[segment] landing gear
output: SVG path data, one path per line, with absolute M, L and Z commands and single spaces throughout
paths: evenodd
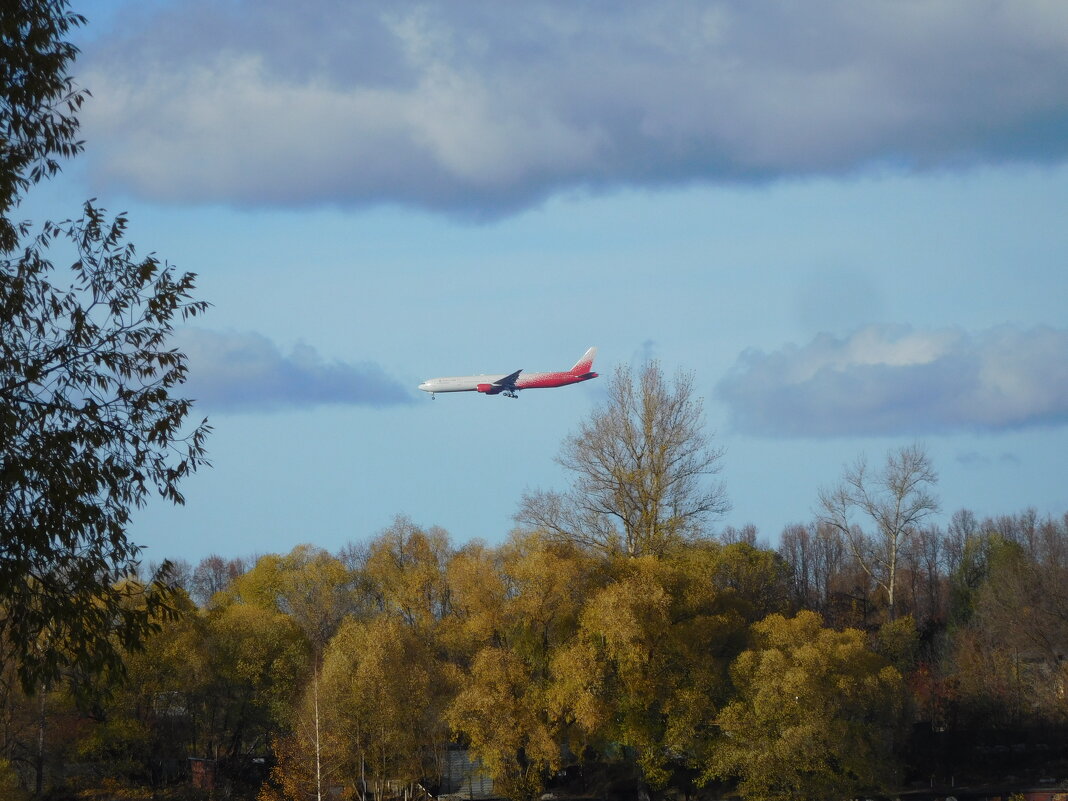
M 507 397 L 514 399 L 518 399 L 519 396 L 515 390 L 504 390 L 501 394 Z

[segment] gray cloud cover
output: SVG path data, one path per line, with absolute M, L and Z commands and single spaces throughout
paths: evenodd
M 788 345 L 770 354 L 755 350 L 744 352 L 718 387 L 719 397 L 728 405 L 734 426 L 743 432 L 771 436 L 815 436 L 919 434 L 966 430 L 989 431 L 1068 423 L 1068 330 L 1042 326 L 1024 331 L 1006 325 L 973 335 L 956 329 L 914 330 L 909 328 L 870 326 L 842 339 L 824 333 L 805 346 Z
M 938 168 L 1007 161 L 1054 162 L 1068 154 L 1068 4 L 1040 0 L 929 0 L 911 3 L 816 0 L 807 3 L 676 0 L 654 3 L 576 3 L 560 0 L 497 4 L 463 0 L 448 3 L 257 0 L 177 0 L 151 11 L 130 12 L 109 34 L 85 44 L 77 75 L 95 95 L 82 114 L 96 184 L 171 202 L 224 202 L 244 206 L 357 205 L 391 201 L 475 216 L 503 215 L 561 191 L 708 181 L 767 181 L 782 177 L 848 173 L 869 167 Z
M 252 332 L 225 332 L 194 328 L 184 328 L 176 331 L 173 345 L 188 356 L 189 374 L 180 394 L 195 399 L 202 410 L 227 412 L 260 411 L 334 404 L 339 405 L 385 406 L 410 402 L 412 397 L 405 387 L 384 372 L 379 365 L 369 362 L 354 364 L 325 361 L 310 345 L 297 345 L 287 356 L 265 336 Z

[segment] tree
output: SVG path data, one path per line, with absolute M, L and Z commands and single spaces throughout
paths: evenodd
M 92 765 L 92 773 L 120 782 L 145 782 L 156 788 L 164 782 L 163 767 L 165 760 L 187 754 L 195 755 L 196 735 L 205 696 L 206 672 L 203 663 L 204 626 L 192 603 L 182 591 L 175 596 L 175 604 L 183 614 L 179 618 L 161 621 L 161 630 L 147 639 L 142 650 L 125 655 L 125 674 L 119 682 L 106 677 L 87 675 L 72 681 L 79 707 L 93 722 L 78 740 L 75 760 Z
M 216 594 L 226 589 L 249 569 L 244 560 L 240 558 L 225 559 L 216 553 L 202 559 L 190 573 L 188 580 L 188 591 L 191 598 L 199 607 L 207 607 Z
M 320 723 L 319 678 L 324 650 L 347 616 L 357 610 L 357 576 L 339 560 L 324 550 L 310 545 L 299 545 L 284 557 L 272 554 L 260 558 L 252 570 L 234 580 L 228 588 L 216 597 L 216 602 L 223 605 L 238 600 L 285 615 L 304 635 L 313 653 L 310 701 L 310 713 L 314 725 L 303 729 L 312 731 L 316 767 L 315 778 L 317 792 L 321 792 L 321 762 L 323 739 Z M 298 740 L 286 744 L 287 753 L 294 753 Z
M 63 766 L 77 759 L 75 752 L 79 735 L 78 712 L 66 688 L 47 691 L 39 689 L 32 697 L 23 690 L 14 663 L 0 660 L 0 798 L 24 798 L 19 792 L 6 793 L 8 783 L 27 789 L 25 797 L 29 798 L 31 790 L 38 795 L 48 786 L 47 777 L 62 774 Z M 8 768 L 5 782 L 4 764 Z
M 523 799 L 540 797 L 544 779 L 561 763 L 567 723 L 549 701 L 552 688 L 551 665 L 554 655 L 574 638 L 582 605 L 603 574 L 590 556 L 573 545 L 545 540 L 541 535 L 516 531 L 494 556 L 483 548 L 465 548 L 450 563 L 451 619 L 461 622 L 461 631 L 476 650 L 459 679 L 459 689 L 447 711 L 448 720 L 494 778 L 494 786 L 509 798 Z
M 31 699 L 8 681 L 14 678 L 15 666 L 5 667 L 1 692 L 5 712 L 23 708 L 22 714 L 5 718 L 0 726 L 0 758 L 8 757 L 22 768 L 23 781 L 39 793 L 46 787 L 78 780 L 64 766 L 81 763 L 80 775 L 92 774 L 109 782 L 159 784 L 164 760 L 183 754 L 191 740 L 193 699 L 199 697 L 198 660 L 201 638 L 197 635 L 199 619 L 184 592 L 178 591 L 173 602 L 182 615 L 176 619 L 169 613 L 159 620 L 160 631 L 145 639 L 143 650 L 124 653 L 124 672 L 121 677 L 108 673 L 71 671 L 64 676 L 63 686 L 51 691 L 39 689 Z M 135 594 L 130 602 L 140 602 Z
M 953 656 L 966 710 L 990 720 L 1002 717 L 1004 722 L 1048 722 L 1063 724 L 1068 718 L 1068 705 L 1063 694 L 1068 671 L 1064 658 L 1068 632 L 1068 559 L 1064 550 L 1068 540 L 1068 526 L 1050 520 L 1034 525 L 1035 537 L 1025 545 L 997 533 L 970 538 L 954 582 L 957 604 L 953 637 Z
M 470 674 L 464 677 L 459 691 L 447 710 L 447 718 L 453 730 L 462 733 L 483 765 L 493 777 L 495 786 L 508 798 L 523 801 L 540 798 L 543 788 L 543 776 L 560 767 L 561 749 L 556 737 L 555 722 L 547 712 L 545 683 L 532 674 L 531 666 L 515 652 L 506 648 L 489 646 L 479 651 L 474 660 Z
M 182 429 L 192 401 L 170 397 L 187 375 L 184 355 L 165 346 L 174 322 L 204 310 L 206 303 L 192 300 L 193 275 L 178 275 L 151 256 L 138 261 L 131 246 L 121 244 L 125 220 L 108 221 L 88 203 L 80 220 L 46 227 L 19 258 L 0 263 L 0 319 L 5 320 L 0 350 L 0 437 L 4 444 L 0 477 L 0 541 L 0 630 L 20 661 L 23 681 L 55 680 L 64 664 L 118 665 L 108 633 L 116 631 L 125 645 L 135 644 L 147 633 L 149 617 L 165 603 L 166 594 L 159 584 L 148 587 L 146 609 L 126 604 L 124 593 L 114 581 L 137 570 L 139 548 L 126 537 L 132 509 L 143 506 L 153 491 L 178 504 L 185 502 L 178 488 L 180 481 L 203 464 L 207 421 L 187 432 Z M 68 239 L 78 252 L 69 285 L 61 287 L 44 252 L 56 237 Z
M 565 493 L 536 491 L 524 494 L 516 520 L 545 532 L 548 536 L 612 554 L 621 553 L 627 556 L 662 555 L 677 545 L 706 535 L 706 522 L 730 509 L 724 488 L 707 480 L 719 472 L 722 450 L 710 446 L 703 430 L 702 403 L 694 394 L 692 374 L 679 373 L 670 384 L 656 362 L 649 362 L 635 378 L 628 367 L 619 367 L 608 386 L 608 399 L 564 443 L 557 461 L 576 477 L 571 490 Z
M 498 549 L 493 549 L 478 541 L 472 541 L 456 551 L 448 561 L 446 577 L 449 595 L 449 613 L 438 626 L 439 639 L 452 661 L 465 667 L 469 666 L 476 652 L 490 643 L 499 642 L 507 624 L 506 609 L 509 592 Z
M 597 747 L 626 746 L 646 782 L 662 787 L 685 758 L 706 751 L 709 738 L 707 723 L 727 697 L 727 668 L 744 644 L 745 624 L 739 607 L 749 607 L 733 592 L 719 592 L 710 578 L 719 569 L 719 545 L 712 543 L 676 551 L 663 560 L 650 556 L 619 560 L 619 578 L 591 595 L 583 609 L 577 634 L 553 656 L 553 703 L 585 738 L 575 744 Z
M 838 530 L 848 542 L 855 557 L 872 579 L 886 592 L 889 616 L 893 620 L 896 610 L 896 587 L 902 550 L 909 538 L 914 536 L 921 522 L 939 509 L 938 501 L 929 489 L 937 482 L 937 475 L 926 452 L 920 445 L 915 444 L 889 452 L 882 470 L 873 476 L 863 456 L 846 469 L 839 486 L 820 491 L 821 521 Z M 873 536 L 866 535 L 853 521 L 854 511 L 859 511 L 875 524 L 876 530 Z
M 393 524 L 371 542 L 364 572 L 379 610 L 391 615 L 397 615 L 407 624 L 427 632 L 433 631 L 450 606 L 449 590 L 446 574 L 451 552 L 447 531 L 435 526 L 425 531 L 404 516 L 398 516 Z
M 893 776 L 895 737 L 900 720 L 902 680 L 897 670 L 865 646 L 864 632 L 854 629 L 839 631 L 824 628 L 819 615 L 805 610 L 791 620 L 776 614 L 752 626 L 753 646 L 739 656 L 730 669 L 738 696 L 721 711 L 716 721 L 723 733 L 707 764 L 705 780 L 735 778 L 742 797 L 755 800 L 849 798 L 864 790 L 881 790 Z
M 731 594 L 739 601 L 747 620 L 754 622 L 774 612 L 782 612 L 787 608 L 789 596 L 789 568 L 780 555 L 774 551 L 755 547 L 745 542 L 736 542 L 722 548 L 719 553 L 716 567 L 712 579 L 714 584 L 720 591 Z
M 382 798 L 388 781 L 410 784 L 441 769 L 435 760 L 446 740 L 446 728 L 442 718 L 449 683 L 442 665 L 420 631 L 394 616 L 380 616 L 368 622 L 347 620 L 330 643 L 324 657 L 321 687 L 321 704 L 324 714 L 323 730 L 332 736 L 324 745 L 324 762 L 336 767 L 334 782 L 346 784 L 359 798 L 366 798 L 369 789 L 376 799 Z M 304 750 L 308 754 L 314 744 L 305 736 Z
M 346 616 L 358 611 L 360 603 L 356 587 L 357 577 L 341 561 L 323 549 L 307 544 L 295 546 L 287 555 L 268 554 L 259 558 L 252 569 L 237 577 L 215 598 L 214 605 L 221 608 L 235 603 L 249 604 L 287 615 L 305 636 L 314 653 L 321 655 L 323 650 Z
M 838 530 L 825 524 L 811 524 L 805 525 L 796 524 L 787 526 L 781 534 L 779 553 L 790 567 L 794 605 L 798 608 L 805 608 L 825 614 L 830 610 L 832 595 L 844 575 L 847 559 L 846 546 L 843 538 Z
M 945 621 L 947 608 L 944 564 L 946 560 L 943 534 L 938 526 L 924 526 L 917 530 L 904 554 L 903 566 L 907 574 L 908 584 L 908 604 L 919 623 L 927 626 Z
M 583 607 L 593 594 L 601 590 L 610 578 L 609 570 L 572 544 L 556 542 L 535 534 L 527 534 L 517 531 L 501 549 L 504 575 L 507 587 L 506 622 L 500 638 L 528 664 L 537 681 L 548 681 L 553 654 L 573 638 L 578 628 Z
M 293 717 L 293 705 L 310 667 L 311 657 L 306 639 L 295 621 L 288 615 L 253 605 L 234 604 L 207 613 L 203 647 L 206 685 L 200 711 L 203 733 L 200 743 L 204 754 L 213 757 L 261 756 Z
M 21 230 L 7 216 L 31 185 L 60 171 L 58 158 L 70 158 L 82 150 L 82 142 L 75 138 L 79 125 L 76 115 L 88 92 L 76 88 L 67 70 L 78 52 L 77 48 L 63 39 L 72 29 L 85 24 L 85 17 L 69 12 L 67 0 L 23 0 L 17 3 L 5 3 L 0 9 L 0 254 L 9 255 L 18 245 Z
M 204 463 L 207 422 L 186 430 L 191 401 L 172 397 L 187 375 L 185 356 L 167 345 L 174 323 L 205 311 L 207 303 L 193 299 L 194 274 L 180 274 L 154 256 L 138 257 L 133 246 L 124 242 L 125 217 L 110 218 L 89 201 L 78 219 L 44 223 L 35 237 L 26 223 L 14 224 L 8 216 L 30 184 L 59 170 L 58 159 L 80 151 L 75 114 L 84 97 L 65 72 L 77 50 L 61 38 L 84 19 L 67 12 L 66 0 L 30 0 L 3 4 L 0 16 L 0 336 L 0 640 L 4 659 L 14 659 L 25 687 L 55 681 L 65 667 L 121 670 L 121 647 L 136 647 L 153 628 L 169 597 L 161 582 L 144 586 L 118 580 L 137 571 L 139 547 L 126 536 L 132 510 L 144 505 L 153 492 L 181 504 L 180 481 Z M 58 248 L 74 255 L 69 272 L 57 270 L 47 253 Z M 130 603 L 134 592 L 143 594 L 145 603 Z

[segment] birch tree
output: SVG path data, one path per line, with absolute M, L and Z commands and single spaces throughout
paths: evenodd
M 333 781 L 346 785 L 355 797 L 365 799 L 370 792 L 377 799 L 388 793 L 390 781 L 409 786 L 440 769 L 436 759 L 448 737 L 442 714 L 452 686 L 444 666 L 420 632 L 396 617 L 380 616 L 368 622 L 347 620 L 331 641 L 325 653 L 320 691 L 324 731 L 330 731 L 331 740 L 324 742 L 323 760 L 338 768 Z
M 560 766 L 569 720 L 557 704 L 549 703 L 553 685 L 551 665 L 556 653 L 568 646 L 575 634 L 584 601 L 604 576 L 590 556 L 573 545 L 549 541 L 538 535 L 516 532 L 492 559 L 484 549 L 469 550 L 450 564 L 453 603 L 451 616 L 460 619 L 476 650 L 459 679 L 459 688 L 446 713 L 454 732 L 466 740 L 505 796 L 520 800 L 540 797 L 544 778 Z
M 847 542 L 854 556 L 866 572 L 886 594 L 890 620 L 896 615 L 896 589 L 903 548 L 916 533 L 922 521 L 939 510 L 938 501 L 931 488 L 937 483 L 937 475 L 924 448 L 917 443 L 889 452 L 881 470 L 872 472 L 863 456 L 845 470 L 840 483 L 833 488 L 820 490 L 820 520 L 840 532 Z M 854 521 L 857 514 L 874 524 L 874 532 L 869 535 Z

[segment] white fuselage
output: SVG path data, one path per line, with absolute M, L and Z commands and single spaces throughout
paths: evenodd
M 479 375 L 445 377 L 430 379 L 419 385 L 419 389 L 426 392 L 435 393 L 472 391 L 477 391 L 478 385 L 492 384 L 506 377 L 509 374 L 479 374 Z M 532 374 L 526 378 L 535 377 L 541 374 Z
M 596 355 L 596 347 L 591 347 L 569 371 L 528 373 L 520 369 L 511 373 L 483 374 L 432 378 L 420 384 L 418 388 L 431 394 L 450 392 L 478 392 L 490 395 L 502 395 L 515 398 L 519 390 L 527 389 L 559 387 L 588 380 L 598 376 L 592 370 L 593 361 Z

